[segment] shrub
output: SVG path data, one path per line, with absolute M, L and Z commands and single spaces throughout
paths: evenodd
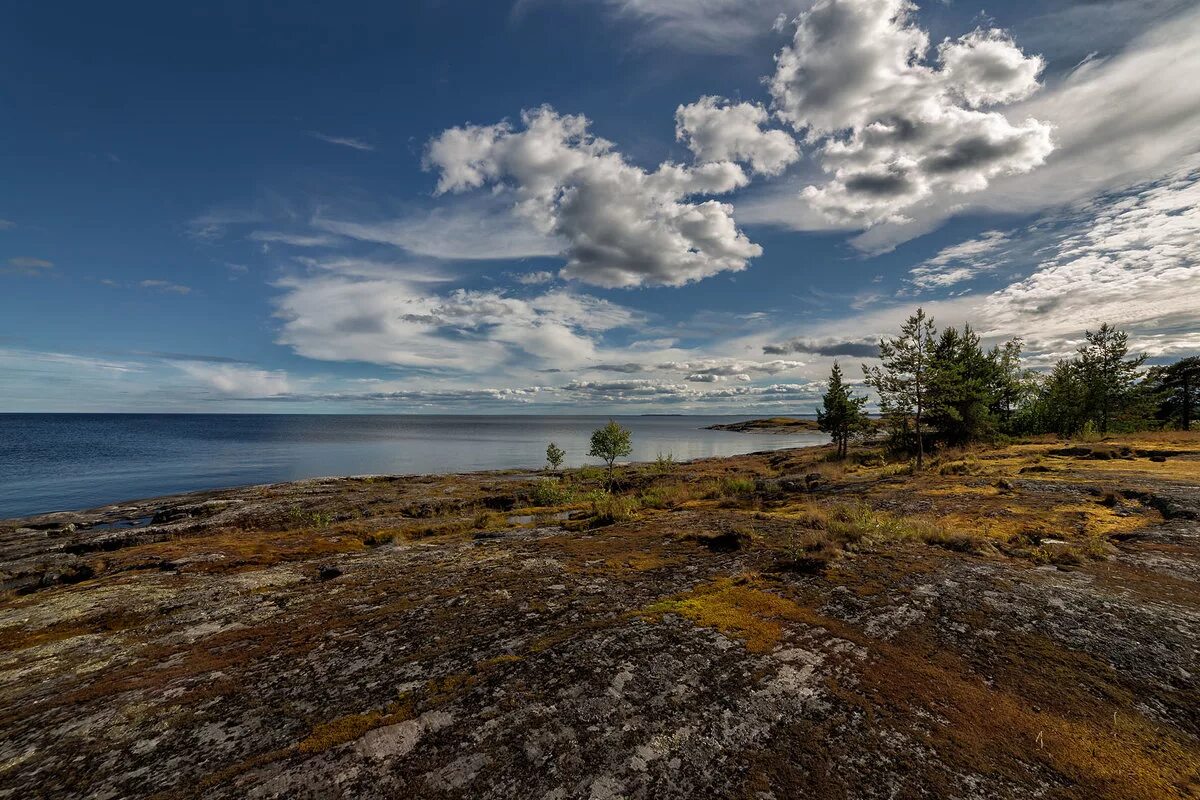
M 679 483 L 660 483 L 651 486 L 642 493 L 639 498 L 641 505 L 646 508 L 659 509 L 676 508 L 691 498 L 691 493 L 688 487 Z
M 530 501 L 535 506 L 556 506 L 570 503 L 574 501 L 574 493 L 570 487 L 557 480 L 544 479 L 536 482 L 530 493 Z
M 674 459 L 673 454 L 669 452 L 665 455 L 660 451 L 654 463 L 654 471 L 661 475 L 672 474 L 675 470 L 677 465 Z
M 798 535 L 790 532 L 787 546 L 783 553 L 777 557 L 777 566 L 782 569 L 798 572 L 819 572 L 842 555 L 842 548 L 827 533 L 816 531 L 811 531 Z
M 726 498 L 744 498 L 754 495 L 756 484 L 753 478 L 743 477 L 726 476 L 710 485 L 708 492 L 708 496 L 713 499 Z
M 634 518 L 640 506 L 637 498 L 626 496 L 605 493 L 591 500 L 592 510 L 597 522 L 608 524 L 627 521 Z

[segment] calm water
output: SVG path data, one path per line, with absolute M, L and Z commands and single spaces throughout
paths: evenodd
M 605 416 L 247 415 L 108 415 L 0 414 L 0 518 L 61 510 L 74 510 L 170 493 L 334 475 L 434 473 L 542 466 L 546 444 L 552 440 L 567 451 L 567 465 L 599 462 L 585 458 L 591 431 L 608 420 Z M 671 453 L 680 460 L 817 444 L 828 440 L 818 434 L 792 435 L 751 434 L 703 430 L 704 426 L 748 417 L 689 416 L 681 417 L 616 417 L 633 432 L 633 460 L 653 460 L 658 453 Z

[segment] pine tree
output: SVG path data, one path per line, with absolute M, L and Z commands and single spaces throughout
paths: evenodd
M 1160 419 L 1176 424 L 1181 430 L 1189 430 L 1194 421 L 1200 416 L 1200 356 L 1192 356 L 1170 365 L 1153 367 L 1145 379 L 1158 405 L 1156 416 Z
M 837 457 L 842 460 L 847 456 L 849 440 L 869 427 L 869 420 L 863 408 L 868 398 L 854 396 L 845 382 L 839 364 L 835 361 L 829 377 L 828 388 L 822 398 L 823 406 L 816 411 L 819 429 L 824 432 L 830 434 L 837 451 Z
M 930 400 L 930 368 L 935 343 L 936 331 L 932 319 L 927 317 L 923 309 L 919 308 L 902 326 L 899 338 L 880 341 L 881 367 L 863 367 L 866 382 L 879 393 L 881 411 L 895 423 L 906 425 L 910 417 L 915 425 L 917 457 L 917 470 L 922 468 L 924 459 L 923 422 Z
M 1086 343 L 1079 348 L 1079 363 L 1089 415 L 1098 425 L 1101 433 L 1108 433 L 1111 421 L 1132 407 L 1141 366 L 1145 359 L 1145 355 L 1128 357 L 1128 339 L 1127 334 L 1104 323 L 1097 332 L 1085 331 Z
M 1023 339 L 1017 337 L 992 350 L 990 355 L 997 368 L 993 410 L 1005 432 L 1013 432 L 1015 411 L 1025 402 L 1034 386 L 1031 372 L 1024 369 L 1021 364 L 1023 348 Z
M 928 421 L 942 443 L 958 446 L 994 436 L 997 421 L 993 414 L 997 387 L 1000 382 L 1000 368 L 993 356 L 984 352 L 978 336 L 968 324 L 960 331 L 950 326 L 943 331 L 932 354 L 929 385 L 930 389 Z

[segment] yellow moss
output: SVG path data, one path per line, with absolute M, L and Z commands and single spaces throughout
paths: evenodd
M 631 569 L 637 571 L 646 571 L 679 564 L 683 562 L 682 558 L 677 557 L 671 558 L 654 553 L 635 552 L 608 559 L 605 563 L 607 567 L 614 569 Z
M 758 588 L 753 577 L 721 578 L 678 597 L 653 604 L 646 609 L 647 614 L 659 616 L 666 613 L 679 614 L 704 627 L 709 627 L 743 640 L 747 648 L 753 652 L 768 652 L 780 641 L 784 622 L 800 622 L 820 624 L 813 613 L 789 600 Z
M 404 721 L 412 717 L 412 706 L 410 701 L 403 700 L 392 704 L 382 711 L 376 710 L 343 716 L 314 726 L 308 737 L 297 744 L 297 750 L 304 754 L 320 753 L 337 746 L 358 739 L 371 730 Z

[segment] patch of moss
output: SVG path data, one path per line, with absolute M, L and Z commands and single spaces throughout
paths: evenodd
M 751 652 L 768 652 L 781 640 L 784 622 L 816 624 L 817 617 L 812 611 L 780 596 L 761 589 L 754 578 L 744 576 L 737 578 L 721 578 L 678 597 L 658 602 L 644 609 L 646 614 L 659 617 L 668 613 L 678 614 L 701 626 L 713 628 L 725 634 L 741 639 Z

